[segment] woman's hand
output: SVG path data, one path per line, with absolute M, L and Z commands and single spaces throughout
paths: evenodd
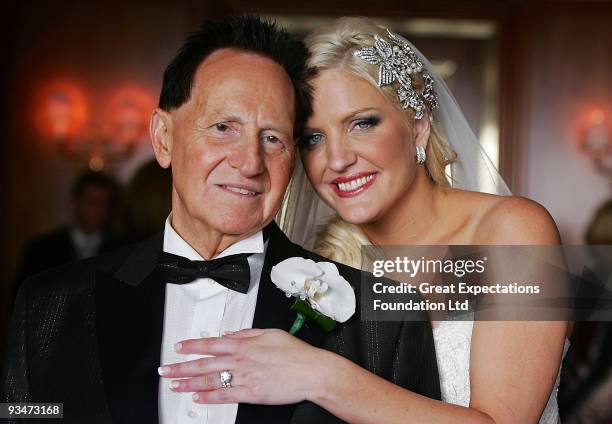
M 215 355 L 210 357 L 160 367 L 160 375 L 164 378 L 171 379 L 170 388 L 176 392 L 194 392 L 195 403 L 211 404 L 228 403 L 285 404 L 296 403 L 307 399 L 308 395 L 313 393 L 319 383 L 318 378 L 326 351 L 316 348 L 281 330 L 275 329 L 246 329 L 220 337 L 184 340 L 174 346 L 177 352 L 183 354 Z M 221 388 L 220 371 L 228 370 L 232 374 L 231 387 Z

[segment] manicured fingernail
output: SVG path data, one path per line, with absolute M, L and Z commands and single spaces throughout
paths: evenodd
M 174 345 L 174 350 L 178 352 L 179 351 L 182 349 L 182 343 L 179 342 Z
M 160 367 L 158 367 L 158 372 L 160 376 L 163 376 L 169 373 L 170 371 L 170 367 L 164 366 Z
M 192 399 L 195 401 L 199 400 L 199 395 L 198 393 L 194 393 L 192 396 Z
M 180 384 L 180 382 L 176 380 L 169 382 L 169 387 L 172 389 L 178 388 Z

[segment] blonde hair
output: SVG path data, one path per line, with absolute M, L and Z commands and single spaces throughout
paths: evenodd
M 307 46 L 311 53 L 308 65 L 317 71 L 340 68 L 366 80 L 380 91 L 389 102 L 394 105 L 406 116 L 407 122 L 412 123 L 414 119 L 414 111 L 410 109 L 403 109 L 397 97 L 395 84 L 379 87 L 377 83 L 378 79 L 378 67 L 354 56 L 355 49 L 373 45 L 374 34 L 387 39 L 386 30 L 369 20 L 356 17 L 345 17 L 337 20 L 333 23 L 315 30 L 306 39 Z M 364 233 L 355 225 L 353 225 L 336 216 L 319 235 L 315 247 L 316 252 L 333 260 L 359 268 L 361 267 L 361 246 L 370 243 Z M 425 164 L 428 175 L 434 183 L 443 186 L 450 186 L 446 173 L 446 166 L 456 160 L 456 154 L 440 134 L 433 124 L 426 149 L 427 158 Z M 423 81 L 421 77 L 413 76 L 413 83 L 418 91 L 423 89 Z

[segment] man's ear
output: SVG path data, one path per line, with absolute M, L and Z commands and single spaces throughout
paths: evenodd
M 426 150 L 431 130 L 430 122 L 428 113 L 425 113 L 421 119 L 415 119 L 413 129 L 414 127 L 414 137 L 415 145 L 420 145 Z
M 167 168 L 171 165 L 172 151 L 172 117 L 168 112 L 156 107 L 151 116 L 149 130 L 153 148 L 157 161 L 161 167 Z

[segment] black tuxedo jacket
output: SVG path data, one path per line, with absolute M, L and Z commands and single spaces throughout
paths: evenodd
M 14 299 L 21 283 L 28 277 L 58 266 L 78 260 L 78 255 L 70 233 L 71 231 L 69 227 L 63 227 L 50 233 L 38 236 L 29 241 L 23 251 L 18 267 L 16 275 L 15 284 L 13 288 L 11 300 L 15 300 Z M 99 254 L 106 253 L 120 246 L 122 241 L 112 238 L 107 234 L 103 234 L 102 240 L 98 250 Z
M 1 402 L 55 402 L 64 404 L 64 423 L 154 423 L 158 421 L 158 388 L 165 292 L 165 284 L 154 271 L 158 256 L 162 250 L 163 237 L 161 233 L 148 241 L 98 257 L 77 262 L 48 271 L 28 279 L 19 291 L 11 324 L 3 374 Z M 438 375 L 431 328 L 429 322 L 377 322 L 360 320 L 359 302 L 355 316 L 328 335 L 314 325 L 302 328 L 296 335 L 311 344 L 336 352 L 378 375 L 408 389 L 433 398 L 440 398 Z M 260 282 L 253 327 L 289 329 L 296 315 L 290 308 L 292 301 L 269 280 L 272 266 L 287 258 L 296 256 L 321 261 L 326 259 L 292 244 L 273 222 L 268 228 L 269 240 Z M 313 403 L 303 402 L 294 405 L 272 406 L 240 404 L 236 423 L 337 423 L 341 421 Z M 339 272 L 355 287 L 358 301 L 361 272 L 338 263 Z

